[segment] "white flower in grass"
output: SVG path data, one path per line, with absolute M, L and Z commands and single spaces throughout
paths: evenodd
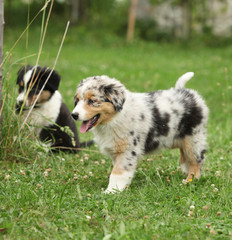
M 93 174 L 90 170 L 89 175 L 89 176 L 93 176 Z
M 209 224 L 208 222 L 206 225 L 206 228 L 210 228 L 211 226 L 210 222 Z
M 218 188 L 214 188 L 213 192 L 215 193 L 218 192 Z
M 46 170 L 44 173 L 44 177 L 48 177 L 48 172 Z
M 187 216 L 190 217 L 194 215 L 194 211 L 189 211 Z
M 214 230 L 213 228 L 210 230 L 210 234 L 214 234 L 212 235 L 216 234 L 215 228 Z
M 190 207 L 190 211 L 191 209 L 193 211 L 195 208 L 194 204 L 193 206 L 192 204 Z
M 216 171 L 215 174 L 216 177 L 220 177 L 221 175 L 220 171 Z
M 208 207 L 210 206 L 206 205 L 201 208 L 206 211 L 210 208 Z
M 87 215 L 86 216 L 86 217 L 89 221 L 91 218 L 91 216 Z
M 6 174 L 4 179 L 6 180 L 4 181 L 8 181 L 11 176 L 8 174 Z
M 186 179 L 183 179 L 182 182 L 185 186 L 188 182 Z
M 23 175 L 25 175 L 25 172 L 22 170 L 20 170 L 20 174 Z

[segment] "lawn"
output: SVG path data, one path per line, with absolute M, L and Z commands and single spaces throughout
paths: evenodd
M 182 182 L 184 178 L 179 169 L 179 151 L 175 150 L 162 151 L 145 157 L 139 162 L 137 172 L 131 186 L 120 194 L 110 195 L 103 194 L 112 166 L 110 159 L 99 153 L 96 145 L 77 154 L 50 154 L 43 151 L 26 129 L 21 134 L 16 116 L 12 113 L 17 91 L 15 84 L 17 70 L 22 64 L 29 63 L 34 64 L 38 50 L 40 33 L 37 27 L 29 31 L 28 48 L 24 37 L 14 49 L 4 66 L 4 93 L 7 94 L 4 110 L 5 123 L 1 143 L 1 156 L 5 156 L 0 163 L 0 236 L 4 239 L 167 239 L 232 239 L 232 183 L 231 179 L 232 151 L 232 103 L 232 47 L 218 48 L 210 48 L 200 45 L 161 44 L 137 42 L 128 46 L 121 41 L 106 38 L 100 42 L 92 38 L 82 39 L 80 32 L 76 33 L 74 29 L 70 29 L 62 50 L 56 69 L 62 76 L 60 91 L 66 104 L 72 111 L 75 88 L 81 79 L 88 76 L 104 74 L 117 78 L 130 90 L 143 92 L 169 88 L 173 86 L 180 75 L 188 71 L 195 71 L 195 76 L 186 86 L 197 90 L 205 99 L 210 109 L 210 115 L 208 127 L 208 143 L 207 158 L 200 181 L 195 181 L 186 184 Z M 39 64 L 52 67 L 62 38 L 62 33 L 51 29 L 47 35 Z M 20 29 L 10 29 L 5 32 L 4 52 L 8 52 L 20 33 Z M 93 137 L 90 133 L 80 134 L 80 140 L 88 140 Z

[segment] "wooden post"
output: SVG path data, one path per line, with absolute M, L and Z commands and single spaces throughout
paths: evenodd
M 3 53 L 3 40 L 4 24 L 4 0 L 0 0 L 0 133 L 2 129 L 2 69 Z
M 127 34 L 127 42 L 129 43 L 133 40 L 134 36 L 135 23 L 136 17 L 137 1 L 138 0 L 131 0 L 130 8 L 129 13 L 128 23 Z

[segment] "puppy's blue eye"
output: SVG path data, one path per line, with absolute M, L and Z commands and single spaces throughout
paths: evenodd
M 91 105 L 95 103 L 96 101 L 92 99 L 88 99 L 88 105 Z

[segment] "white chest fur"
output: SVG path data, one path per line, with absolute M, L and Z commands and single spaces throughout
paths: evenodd
M 61 105 L 62 103 L 62 98 L 61 94 L 57 91 L 55 91 L 55 92 L 49 100 L 49 101 L 46 102 L 40 105 L 39 108 L 34 108 L 29 117 L 27 122 L 33 127 L 36 134 L 39 135 L 43 127 L 45 127 L 53 124 L 56 120 L 59 114 Z M 27 112 L 25 112 L 24 117 L 26 116 Z
M 103 154 L 110 155 L 110 156 L 114 155 L 116 144 L 122 144 L 126 143 L 128 149 L 133 149 L 133 139 L 137 137 L 141 140 L 137 143 L 137 147 L 142 146 L 139 148 L 143 149 L 145 138 L 144 132 L 147 132 L 151 124 L 151 112 L 146 110 L 146 101 L 143 94 L 134 93 L 127 92 L 126 100 L 123 106 L 123 109 L 115 115 L 113 120 L 103 125 L 99 125 L 93 130 L 95 138 L 95 142 L 99 145 L 100 150 Z M 144 119 L 142 123 L 140 122 L 141 114 Z M 141 152 L 141 150 L 138 151 Z

